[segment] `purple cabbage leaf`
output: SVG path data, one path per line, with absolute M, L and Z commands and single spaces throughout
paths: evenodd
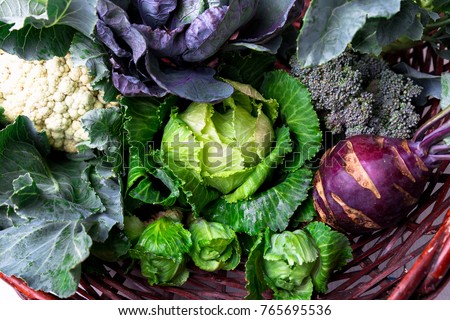
M 115 86 L 125 96 L 150 96 L 161 97 L 167 94 L 173 94 L 193 101 L 204 102 L 216 102 L 231 96 L 234 88 L 227 83 L 217 79 L 214 61 L 221 49 L 240 50 L 244 48 L 275 54 L 281 44 L 279 35 L 285 26 L 293 21 L 292 17 L 298 16 L 303 5 L 303 0 L 292 0 L 273 3 L 263 0 L 222 0 L 218 1 L 186 0 L 175 1 L 167 0 L 160 1 L 152 0 L 99 0 L 97 10 L 99 19 L 96 30 L 97 39 L 108 48 L 113 67 L 112 75 Z

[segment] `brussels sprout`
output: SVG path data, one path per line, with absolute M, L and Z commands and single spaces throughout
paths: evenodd
M 192 245 L 190 232 L 184 228 L 181 223 L 166 216 L 163 216 L 148 225 L 141 235 L 135 247 L 129 251 L 132 258 L 140 259 L 141 270 L 142 274 L 148 278 L 148 282 L 152 285 L 169 285 L 180 286 L 188 279 L 189 273 L 185 266 L 188 259 L 188 253 Z
M 193 244 L 191 248 L 190 255 L 196 266 L 206 271 L 227 270 L 232 270 L 239 264 L 241 255 L 241 249 L 236 234 L 229 226 L 214 222 L 209 222 L 203 219 L 197 219 L 192 222 L 189 229 Z

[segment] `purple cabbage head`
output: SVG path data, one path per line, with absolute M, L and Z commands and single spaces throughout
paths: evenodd
M 97 37 L 109 50 L 112 64 L 112 80 L 117 89 L 125 96 L 148 96 L 161 97 L 169 93 L 194 101 L 203 102 L 216 102 L 228 97 L 233 93 L 233 88 L 228 84 L 214 78 L 215 70 L 208 66 L 221 49 L 238 50 L 246 48 L 275 54 L 281 44 L 281 31 L 299 15 L 303 7 L 303 0 L 283 0 L 277 1 L 259 0 L 99 0 L 97 10 L 99 18 L 96 29 Z

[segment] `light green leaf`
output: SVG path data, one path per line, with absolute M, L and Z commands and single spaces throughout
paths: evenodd
M 272 233 L 266 231 L 265 238 L 264 263 L 264 276 L 269 286 L 274 292 L 275 299 L 311 299 L 313 288 L 311 277 L 311 272 L 316 264 L 319 253 L 312 237 L 306 232 L 302 230 L 296 230 L 294 231 L 285 231 L 281 233 Z
M 210 222 L 200 218 L 195 220 L 190 224 L 189 229 L 191 233 L 191 237 L 193 244 L 191 248 L 190 255 L 196 266 L 203 270 L 209 271 L 226 270 L 233 270 L 240 263 L 241 251 L 238 239 L 234 231 L 228 226 L 215 222 Z
M 299 64 L 303 67 L 318 65 L 326 62 L 336 57 L 343 52 L 354 36 L 365 24 L 367 19 L 380 17 L 389 18 L 399 11 L 401 0 L 354 0 L 350 1 L 342 0 L 316 0 L 311 2 L 310 6 L 305 16 L 304 23 L 299 34 L 297 46 L 297 52 Z
M 192 207 L 192 208 L 197 215 L 206 205 L 220 196 L 219 191 L 209 187 L 205 183 L 201 175 L 202 147 L 202 142 L 197 139 L 194 134 L 185 122 L 180 119 L 176 114 L 173 114 L 165 127 L 162 142 L 162 154 L 163 160 L 168 169 L 180 181 L 181 187 L 186 197 L 187 201 Z
M 188 254 L 192 245 L 191 236 L 190 232 L 184 228 L 182 224 L 167 217 L 162 217 L 148 225 L 141 235 L 135 248 L 130 250 L 130 255 L 134 258 L 140 260 L 142 274 L 147 277 L 150 284 L 175 285 L 181 285 L 186 281 L 189 273 L 185 267 Z

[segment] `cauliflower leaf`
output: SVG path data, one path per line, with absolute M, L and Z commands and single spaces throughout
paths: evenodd
M 30 120 L 23 116 L 19 116 L 14 123 L 0 131 L 0 160 L 2 164 L 0 171 L 0 272 L 24 279 L 31 288 L 50 292 L 64 298 L 73 294 L 77 289 L 81 271 L 81 264 L 88 256 L 93 243 L 106 241 L 110 230 L 115 226 L 121 227 L 123 223 L 123 208 L 120 190 L 116 175 L 95 158 L 85 161 L 71 159 L 56 153 L 52 153 L 46 134 L 35 130 Z

